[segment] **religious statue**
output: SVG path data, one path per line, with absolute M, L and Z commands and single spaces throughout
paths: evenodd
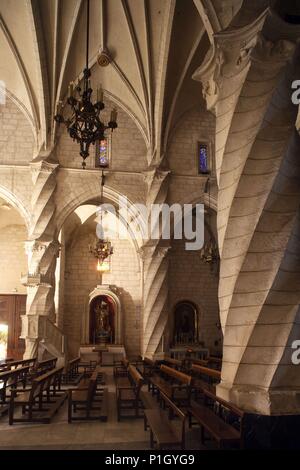
M 95 307 L 96 321 L 96 335 L 98 339 L 102 340 L 106 340 L 110 338 L 111 330 L 111 328 L 109 322 L 109 307 L 107 303 L 105 301 L 101 300 L 101 302 Z

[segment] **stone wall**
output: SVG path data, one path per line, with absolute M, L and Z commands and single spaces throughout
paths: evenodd
M 22 219 L 19 215 L 16 210 L 12 209 L 6 210 L 0 208 L 0 265 L 1 271 L 0 294 L 8 294 L 15 293 L 26 294 L 26 289 L 21 283 L 21 274 L 25 274 L 27 271 L 27 257 L 25 253 L 25 242 L 27 235 L 27 231 Z
M 5 105 L 0 105 L 0 163 L 19 164 L 27 164 L 32 158 L 34 146 L 34 139 L 31 127 L 28 121 L 24 115 L 20 110 L 10 99 L 6 99 Z

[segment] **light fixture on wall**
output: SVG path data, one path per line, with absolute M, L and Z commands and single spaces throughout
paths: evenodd
M 218 265 L 219 261 L 219 253 L 217 244 L 211 232 L 210 215 L 211 217 L 210 196 L 210 178 L 208 178 L 205 185 L 204 192 L 206 194 L 208 194 L 208 208 L 207 212 L 208 216 L 208 226 L 207 226 L 209 234 L 209 240 L 205 241 L 205 242 L 200 252 L 200 256 L 202 261 L 209 264 L 213 266 Z
M 92 95 L 93 91 L 91 87 L 90 80 L 91 72 L 88 66 L 89 48 L 89 12 L 90 0 L 86 0 L 87 4 L 87 14 L 86 59 L 86 67 L 83 71 L 83 90 L 78 84 L 75 88 L 73 82 L 69 84 L 67 103 L 70 107 L 70 116 L 65 118 L 63 115 L 64 106 L 63 102 L 59 102 L 57 108 L 57 113 L 54 117 L 55 121 L 66 126 L 70 137 L 75 141 L 80 144 L 80 154 L 83 159 L 82 166 L 84 169 L 86 166 L 85 160 L 89 155 L 89 148 L 91 144 L 95 144 L 96 142 L 105 140 L 105 131 L 110 128 L 112 132 L 117 126 L 117 112 L 115 108 L 111 112 L 110 120 L 106 126 L 100 119 L 100 111 L 104 110 L 103 96 L 103 92 L 101 87 L 97 89 L 97 100 L 93 105 L 92 100 Z

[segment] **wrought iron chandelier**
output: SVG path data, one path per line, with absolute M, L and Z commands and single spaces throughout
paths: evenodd
M 103 92 L 101 87 L 97 89 L 97 100 L 93 105 L 92 100 L 92 95 L 93 91 L 90 82 L 91 72 L 88 66 L 89 48 L 89 18 L 90 0 L 86 0 L 87 4 L 87 25 L 86 48 L 86 66 L 83 72 L 83 89 L 78 84 L 74 88 L 74 83 L 71 82 L 68 89 L 68 94 L 67 103 L 70 107 L 69 117 L 65 118 L 63 115 L 64 108 L 64 104 L 60 101 L 57 108 L 57 114 L 53 117 L 58 124 L 65 124 L 71 138 L 75 141 L 80 144 L 80 154 L 83 159 L 82 166 L 84 169 L 86 166 L 85 160 L 89 155 L 89 151 L 90 145 L 105 139 L 105 131 L 108 129 L 114 130 L 117 126 L 117 112 L 115 108 L 111 112 L 110 120 L 106 126 L 100 119 L 100 113 L 105 107 L 103 100 Z
M 210 179 L 208 178 L 205 185 L 204 192 L 206 194 L 208 194 L 208 222 L 209 240 L 205 242 L 200 252 L 200 256 L 202 261 L 211 265 L 218 265 L 219 261 L 219 252 L 217 244 L 211 231 L 210 220 L 210 183 Z
M 113 247 L 110 241 L 104 238 L 103 223 L 103 210 L 100 206 L 100 221 L 102 236 L 98 240 L 94 246 L 89 245 L 89 252 L 95 256 L 98 260 L 97 265 L 97 271 L 105 272 L 109 270 L 109 264 L 108 260 L 109 256 L 113 254 Z M 100 204 L 102 203 L 103 189 L 105 181 L 105 177 L 103 171 L 102 172 L 101 187 Z

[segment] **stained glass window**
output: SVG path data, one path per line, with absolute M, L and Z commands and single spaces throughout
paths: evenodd
M 199 143 L 198 146 L 198 173 L 201 174 L 208 174 L 210 170 L 209 167 L 209 162 L 208 145 L 203 143 Z
M 108 141 L 109 140 L 105 139 L 96 143 L 96 157 L 95 166 L 98 167 L 103 168 L 107 168 L 109 165 L 109 148 Z

